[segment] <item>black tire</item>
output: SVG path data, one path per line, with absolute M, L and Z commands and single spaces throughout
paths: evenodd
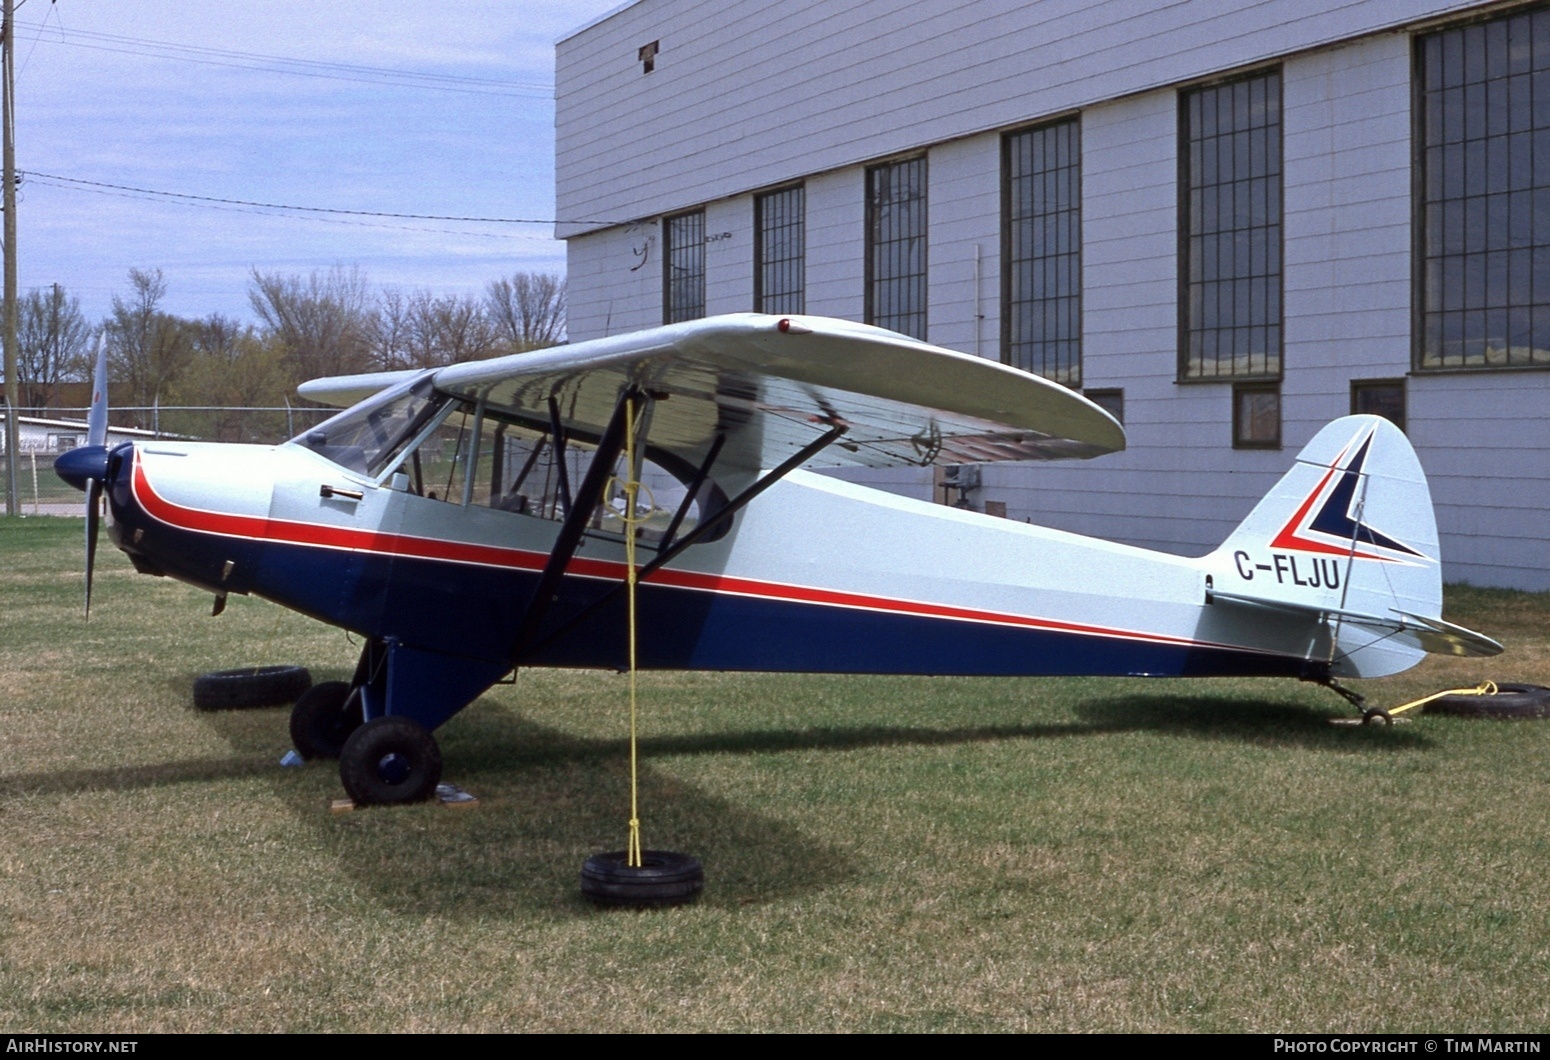
M 642 852 L 642 866 L 629 867 L 626 851 L 618 851 L 596 854 L 586 860 L 581 871 L 580 882 L 583 895 L 595 903 L 605 905 L 646 907 L 676 905 L 694 901 L 704 889 L 704 870 L 696 857 L 675 852 L 647 850 Z
M 1425 705 L 1427 713 L 1437 713 L 1464 717 L 1506 719 L 1533 719 L 1550 717 L 1550 687 L 1523 684 L 1502 683 L 1497 685 L 1497 695 L 1452 695 L 1441 697 Z
M 331 681 L 314 685 L 299 697 L 292 710 L 289 725 L 293 746 L 303 759 L 338 759 L 347 739 L 362 723 L 359 696 L 352 697 L 352 687 L 348 682 Z
M 360 726 L 344 743 L 340 757 L 340 776 L 347 794 L 357 805 L 394 805 L 423 801 L 433 793 L 442 775 L 442 759 L 435 739 L 424 727 L 404 716 L 387 716 L 374 719 Z
M 195 706 L 204 710 L 216 710 L 274 706 L 292 703 L 312 686 L 311 675 L 306 668 L 298 666 L 266 666 L 217 671 L 201 675 L 194 681 L 193 696 Z

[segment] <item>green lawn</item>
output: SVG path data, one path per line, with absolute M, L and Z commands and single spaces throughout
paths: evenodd
M 597 911 L 579 898 L 576 875 L 589 852 L 623 847 L 628 807 L 626 680 L 613 674 L 529 672 L 494 690 L 439 731 L 448 779 L 481 797 L 473 810 L 425 806 L 331 815 L 340 784 L 329 764 L 279 769 L 288 741 L 285 710 L 197 713 L 189 691 L 198 672 L 249 664 L 303 662 L 318 679 L 348 676 L 357 651 L 344 634 L 248 598 L 210 619 L 208 595 L 133 573 L 117 550 L 103 548 L 90 623 L 80 618 L 80 520 L 0 520 L 0 600 L 0 1024 L 14 1031 L 301 1030 L 854 1030 L 1543 1031 L 1548 1023 L 1550 722 L 1480 722 L 1427 715 L 1391 729 L 1333 727 L 1346 706 L 1330 692 L 1293 682 L 836 678 L 803 676 L 647 675 L 641 680 L 645 843 L 700 855 L 709 881 L 698 905 L 652 912 Z M 1466 588 L 1450 595 L 1449 617 L 1506 640 L 1510 653 L 1493 661 L 1439 661 L 1362 689 L 1384 705 L 1483 677 L 1550 684 L 1550 598 Z

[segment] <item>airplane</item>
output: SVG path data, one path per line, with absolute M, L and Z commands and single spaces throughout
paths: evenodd
M 822 317 L 732 314 L 451 367 L 328 378 L 302 383 L 300 394 L 345 410 L 280 446 L 137 440 L 106 448 L 105 365 L 100 351 L 88 444 L 58 458 L 58 474 L 87 493 L 87 611 L 102 494 L 111 540 L 141 573 L 177 578 L 214 594 L 217 614 L 230 593 L 253 594 L 360 635 L 365 643 L 351 681 L 316 685 L 292 708 L 291 737 L 303 757 L 339 759 L 343 788 L 360 805 L 425 800 L 442 775 L 434 731 L 504 677 L 526 667 L 627 668 L 634 636 L 639 669 L 950 675 L 1279 676 L 1317 682 L 1342 694 L 1370 721 L 1390 720 L 1339 681 L 1401 673 L 1427 654 L 1496 655 L 1498 642 L 1443 620 L 1438 536 L 1425 474 L 1403 433 L 1384 418 L 1354 415 L 1325 425 L 1221 547 L 1189 559 L 891 494 L 809 470 L 1097 457 L 1125 447 L 1122 425 L 1076 391 L 1014 368 L 870 326 Z M 638 553 L 635 634 L 626 621 L 630 539 Z

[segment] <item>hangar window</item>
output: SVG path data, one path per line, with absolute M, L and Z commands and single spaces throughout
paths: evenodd
M 1373 380 L 1353 380 L 1350 385 L 1351 389 L 1350 410 L 1352 414 L 1371 414 L 1381 416 L 1391 421 L 1403 432 L 1406 428 L 1406 398 L 1405 381 L 1401 379 L 1377 379 Z
M 1240 383 L 1233 386 L 1233 443 L 1235 448 L 1279 449 L 1281 445 L 1281 400 L 1279 382 Z
M 1002 329 L 1004 362 L 1075 388 L 1081 384 L 1081 178 L 1079 125 L 1075 118 L 1050 125 L 1011 134 L 1004 139 L 1003 310 Z
M 1194 89 L 1181 94 L 1180 219 L 1181 292 L 1179 372 L 1180 381 L 1279 377 L 1282 370 L 1282 152 L 1281 79 L 1278 70 Z
M 705 216 L 702 210 L 664 218 L 665 253 L 664 258 L 664 323 L 669 324 L 701 318 L 706 314 L 705 272 Z
M 1540 9 L 1459 26 L 1418 37 L 1419 214 L 1417 240 L 1421 250 L 1415 366 L 1419 370 L 1476 369 L 1550 366 L 1550 10 Z
M 799 184 L 755 197 L 755 311 L 774 314 L 805 313 L 805 189 Z
M 1120 388 L 1104 388 L 1100 389 L 1083 389 L 1082 394 L 1114 417 L 1117 422 L 1124 424 L 1124 390 Z
M 867 233 L 865 322 L 924 340 L 927 332 L 927 217 L 926 158 L 919 157 L 872 167 L 867 172 Z

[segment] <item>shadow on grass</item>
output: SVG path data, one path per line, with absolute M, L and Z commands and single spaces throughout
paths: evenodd
M 238 757 L 184 759 L 147 765 L 64 770 L 0 776 L 0 798 L 103 791 L 125 791 L 186 783 L 237 778 L 267 774 L 275 767 L 275 758 L 267 755 L 244 754 Z
M 1270 700 L 1239 700 L 1210 697 L 1133 695 L 1078 703 L 1076 713 L 1090 723 L 1093 731 L 1148 731 L 1214 739 L 1232 739 L 1259 744 L 1278 744 L 1338 751 L 1345 753 L 1409 751 L 1432 747 L 1434 742 L 1409 725 L 1334 726 L 1328 713 L 1302 705 Z
M 330 813 L 330 800 L 343 797 L 335 762 L 312 762 L 299 769 L 264 769 L 278 797 L 367 895 L 394 912 L 482 919 L 543 914 L 565 918 L 600 915 L 579 893 L 579 871 L 589 854 L 625 847 L 630 803 L 628 745 L 618 741 L 587 741 L 504 714 L 474 711 L 438 732 L 446 765 L 444 779 L 470 790 L 480 802 L 466 810 L 432 804 L 391 808 L 367 808 L 340 815 Z M 729 908 L 818 891 L 860 876 L 844 852 L 741 803 L 718 797 L 652 766 L 647 749 L 638 779 L 644 844 L 649 848 L 680 850 L 698 856 L 706 867 L 707 891 L 700 905 Z M 244 757 L 260 754 L 272 764 L 282 732 L 268 731 L 237 712 L 207 714 L 208 723 Z
M 38 773 L 0 778 L 0 796 L 111 790 L 247 777 L 265 780 L 292 815 L 374 902 L 394 911 L 477 919 L 540 915 L 567 918 L 597 914 L 577 893 L 580 863 L 591 853 L 624 846 L 629 804 L 628 741 L 580 737 L 501 711 L 470 711 L 439 732 L 449 779 L 479 796 L 479 806 L 464 811 L 433 805 L 330 814 L 329 801 L 342 795 L 334 763 L 321 761 L 290 771 L 275 764 L 289 744 L 286 713 L 282 710 L 215 712 L 200 716 L 235 751 L 234 757 L 189 759 L 143 766 Z M 714 909 L 818 892 L 869 874 L 843 846 L 816 840 L 799 826 L 757 811 L 757 796 L 725 798 L 683 781 L 652 761 L 671 756 L 746 755 L 983 743 L 1143 732 L 1364 753 L 1414 751 L 1432 745 L 1410 728 L 1337 728 L 1322 710 L 1278 701 L 1199 696 L 1126 696 L 1079 701 L 1075 721 L 952 727 L 867 726 L 731 731 L 649 737 L 641 741 L 640 797 L 646 846 L 692 852 L 708 866 L 705 905 Z

